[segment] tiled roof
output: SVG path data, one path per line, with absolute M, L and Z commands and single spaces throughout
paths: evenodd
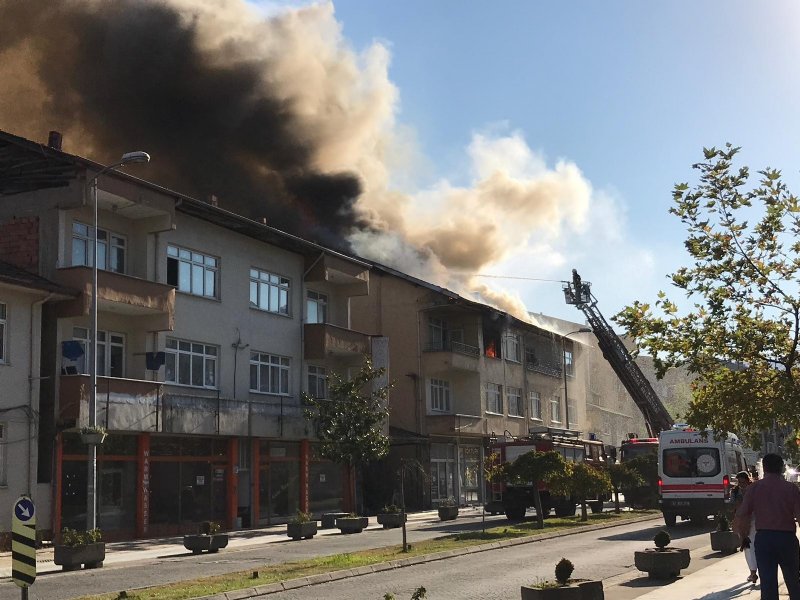
M 75 296 L 79 293 L 74 290 L 61 286 L 46 279 L 7 262 L 0 261 L 0 283 L 5 283 L 21 287 L 34 289 L 57 293 L 69 296 Z

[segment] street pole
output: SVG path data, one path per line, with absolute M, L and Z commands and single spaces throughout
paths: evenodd
M 123 154 L 120 161 L 103 168 L 87 182 L 86 186 L 90 191 L 93 214 L 92 286 L 90 310 L 90 348 L 88 352 L 90 381 L 89 392 L 88 423 L 89 428 L 95 429 L 97 425 L 97 359 L 98 343 L 97 336 L 98 312 L 98 178 L 107 171 L 129 163 L 138 163 L 149 162 L 150 156 L 146 152 L 136 151 Z M 97 447 L 95 442 L 91 441 L 88 445 L 87 504 L 86 530 L 97 529 L 97 502 L 96 498 L 97 478 Z

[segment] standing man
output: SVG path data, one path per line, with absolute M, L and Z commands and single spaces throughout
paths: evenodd
M 782 476 L 784 469 L 783 459 L 778 454 L 767 454 L 762 461 L 764 477 L 751 485 L 737 514 L 737 532 L 742 540 L 742 547 L 747 548 L 751 542 L 749 535 L 750 517 L 754 514 L 756 534 L 754 542 L 757 565 L 761 580 L 761 600 L 778 600 L 778 587 L 777 570 L 779 565 L 791 600 L 800 600 L 800 559 L 798 554 L 800 547 L 795 532 L 795 524 L 800 518 L 800 490 L 793 484 L 784 480 Z

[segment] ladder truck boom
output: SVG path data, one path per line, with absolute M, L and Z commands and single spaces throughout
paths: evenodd
M 583 281 L 574 268 L 572 274 L 572 282 L 565 282 L 563 289 L 567 304 L 573 304 L 584 313 L 598 341 L 599 348 L 644 417 L 649 437 L 657 436 L 660 431 L 671 429 L 674 422 L 649 382 L 627 349 L 596 306 L 597 301 L 591 292 L 591 283 Z

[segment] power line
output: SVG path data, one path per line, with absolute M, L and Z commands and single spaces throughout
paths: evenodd
M 548 282 L 563 283 L 570 283 L 563 280 L 558 280 L 539 278 L 527 277 L 513 276 L 509 276 L 486 274 L 476 274 L 473 276 L 478 277 L 490 278 L 507 279 L 521 280 L 536 281 Z

